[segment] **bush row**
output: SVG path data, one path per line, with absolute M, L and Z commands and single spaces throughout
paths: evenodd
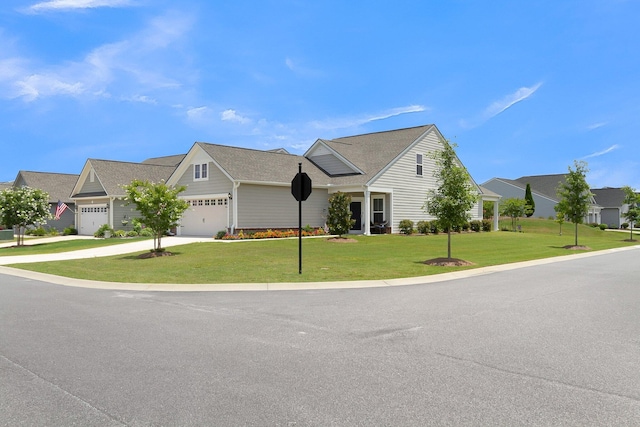
M 289 229 L 287 230 L 277 230 L 267 229 L 269 230 L 261 231 L 245 232 L 241 230 L 236 234 L 230 234 L 223 230 L 217 233 L 215 238 L 221 240 L 233 240 L 256 239 L 279 238 L 298 237 L 298 230 Z M 318 236 L 327 234 L 323 228 L 316 228 L 306 227 L 302 229 L 302 236 Z
M 414 226 L 414 222 L 411 220 L 405 219 L 400 221 L 399 226 L 400 232 L 403 234 L 412 234 L 416 232 L 420 234 L 437 234 L 448 231 L 436 220 L 430 221 L 420 221 Z M 492 221 L 484 218 L 483 220 L 473 220 L 460 226 L 453 227 L 452 231 L 456 232 L 469 231 L 478 232 L 482 231 L 487 232 L 492 230 Z

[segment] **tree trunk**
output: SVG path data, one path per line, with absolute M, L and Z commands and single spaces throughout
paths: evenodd
M 449 227 L 447 231 L 448 237 L 448 257 L 450 260 L 451 256 L 451 227 Z
M 575 246 L 578 246 L 578 222 L 576 222 L 575 225 Z
M 156 251 L 160 251 L 161 247 L 161 242 L 162 232 L 159 232 L 157 236 L 157 247 L 155 249 Z

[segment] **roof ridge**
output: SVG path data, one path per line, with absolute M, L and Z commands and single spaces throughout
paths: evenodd
M 200 141 L 196 141 L 196 144 L 201 144 L 213 146 L 221 147 L 229 149 L 241 150 L 278 155 L 281 155 L 297 157 L 305 157 L 297 154 L 289 153 L 284 153 L 275 151 L 267 150 L 263 150 L 254 148 L 240 147 L 221 144 L 215 143 L 211 143 Z M 284 147 L 279 147 L 282 148 Z
M 335 141 L 339 139 L 351 138 L 356 137 L 366 136 L 385 133 L 396 132 L 410 130 L 425 127 L 435 126 L 432 124 L 424 124 L 426 125 L 422 125 L 409 127 L 397 129 L 393 129 L 381 131 L 371 132 L 366 133 L 347 136 L 335 138 L 333 139 L 329 139 L 329 141 Z

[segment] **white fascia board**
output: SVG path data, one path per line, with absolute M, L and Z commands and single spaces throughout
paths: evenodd
M 233 181 L 238 183 L 238 185 L 244 184 L 247 185 L 260 185 L 269 186 L 290 187 L 292 182 L 275 182 L 259 181 L 239 180 L 237 181 Z M 314 184 L 312 179 L 312 188 L 330 188 L 330 184 L 328 185 L 318 185 Z M 292 176 L 292 180 L 294 179 Z
M 185 156 L 179 165 L 170 176 L 167 181 L 167 185 L 175 185 L 182 176 L 186 171 L 191 164 L 193 160 L 196 155 L 203 155 L 207 157 L 230 181 L 234 182 L 234 180 L 228 173 L 225 169 L 220 166 L 218 162 L 214 159 L 196 142 L 191 148 Z

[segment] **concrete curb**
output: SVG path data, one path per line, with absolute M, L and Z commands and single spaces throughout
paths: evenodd
M 500 272 L 596 256 L 624 251 L 640 249 L 640 245 L 583 253 L 578 253 L 562 256 L 466 270 L 457 272 L 451 272 L 427 276 L 382 280 L 347 281 L 341 282 L 300 282 L 278 283 L 210 284 L 157 284 L 135 283 L 107 282 L 71 278 L 0 266 L 0 273 L 65 286 L 86 288 L 131 291 L 194 292 L 229 291 L 279 291 L 302 290 L 340 289 L 404 286 L 444 282 L 451 280 L 467 278 Z

